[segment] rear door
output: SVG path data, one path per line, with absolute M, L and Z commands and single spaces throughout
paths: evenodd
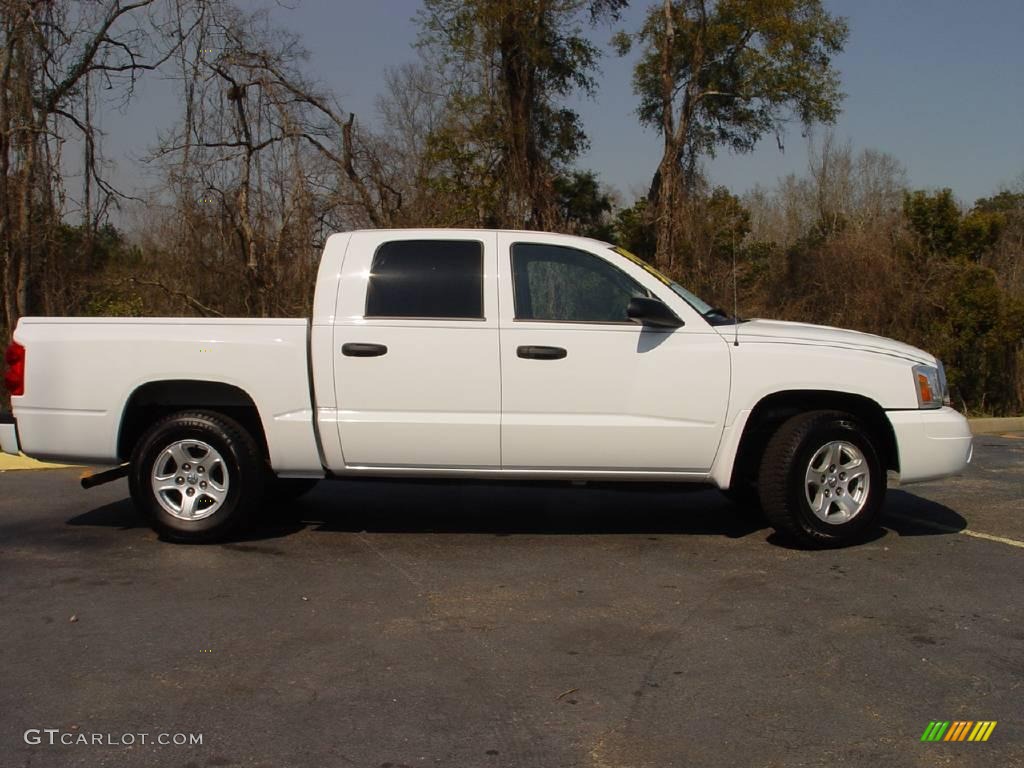
M 704 474 L 711 468 L 721 436 L 729 392 L 730 362 L 726 343 L 697 312 L 649 272 L 600 243 L 525 233 L 500 233 L 499 238 L 499 270 L 501 290 L 502 465 L 507 469 L 527 469 Z M 653 296 L 663 300 L 686 324 L 671 330 L 644 328 L 626 318 L 626 309 L 632 296 Z
M 425 233 L 361 232 L 353 234 L 344 260 L 334 337 L 335 373 L 340 438 L 346 467 L 445 468 L 496 468 L 500 466 L 500 391 L 496 277 L 496 235 L 492 233 Z

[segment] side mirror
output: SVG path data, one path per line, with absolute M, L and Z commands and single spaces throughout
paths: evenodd
M 683 326 L 684 322 L 664 303 L 658 299 L 643 297 L 633 297 L 627 308 L 627 317 L 632 320 L 645 326 L 661 328 L 677 328 Z

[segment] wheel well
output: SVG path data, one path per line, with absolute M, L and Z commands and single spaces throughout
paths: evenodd
M 154 422 L 174 412 L 189 409 L 203 409 L 212 410 L 234 419 L 250 433 L 262 448 L 264 456 L 268 455 L 266 438 L 257 407 L 251 397 L 243 390 L 235 386 L 219 382 L 188 380 L 167 380 L 147 383 L 137 388 L 129 398 L 122 416 L 118 439 L 118 457 L 127 462 L 137 441 Z
M 895 434 L 883 408 L 875 401 L 864 396 L 841 392 L 810 390 L 792 390 L 770 394 L 756 404 L 744 428 L 733 469 L 731 485 L 752 482 L 757 475 L 764 450 L 773 434 L 784 421 L 797 414 L 814 410 L 837 410 L 849 413 L 858 418 L 869 431 L 884 467 L 899 472 L 899 458 Z

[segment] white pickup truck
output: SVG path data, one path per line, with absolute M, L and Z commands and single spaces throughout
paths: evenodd
M 101 479 L 128 475 L 133 499 L 166 540 L 209 541 L 233 534 L 256 507 L 300 493 L 322 478 L 376 475 L 462 478 L 651 481 L 712 484 L 808 546 L 836 546 L 854 541 L 878 519 L 890 474 L 905 484 L 958 473 L 971 458 L 973 444 L 966 420 L 949 406 L 943 367 L 932 355 L 902 343 L 863 333 L 796 323 L 730 318 L 619 247 L 583 238 L 535 232 L 424 229 L 350 232 L 329 237 L 318 272 L 312 319 L 22 318 L 7 352 L 6 380 L 14 413 L 0 415 L 0 448 L 38 458 L 117 467 Z

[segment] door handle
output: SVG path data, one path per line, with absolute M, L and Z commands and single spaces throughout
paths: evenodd
M 350 343 L 343 344 L 341 350 L 343 355 L 353 357 L 372 357 L 381 356 L 387 353 L 387 346 L 382 344 L 370 343 Z
M 527 359 L 548 360 L 564 359 L 567 355 L 567 350 L 561 347 L 528 345 L 517 347 L 517 353 L 518 357 Z

